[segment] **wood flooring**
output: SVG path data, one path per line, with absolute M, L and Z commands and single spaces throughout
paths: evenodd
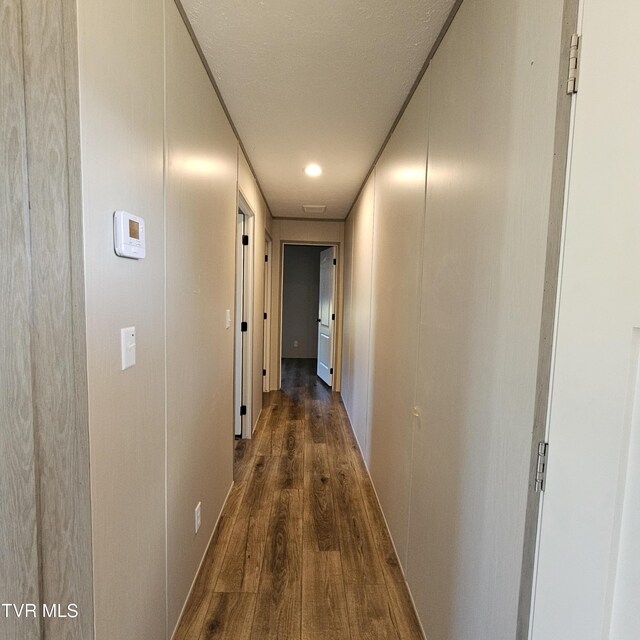
M 180 640 L 424 640 L 394 549 L 341 399 L 315 376 L 315 360 L 284 360 L 282 390 L 269 394 L 252 440 L 236 440 L 234 477 L 235 482 L 174 639 Z

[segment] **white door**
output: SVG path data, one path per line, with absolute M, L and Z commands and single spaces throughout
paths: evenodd
M 584 0 L 579 87 L 575 107 L 575 119 L 568 198 L 549 419 L 549 460 L 542 508 L 531 634 L 532 640 L 638 640 L 640 636 L 640 380 L 637 372 L 640 361 L 640 110 L 640 83 L 619 60 L 640 60 L 640 41 L 636 33 L 640 18 L 640 3 L 623 0 Z
M 335 247 L 320 252 L 320 275 L 319 298 L 317 375 L 330 386 L 332 385 L 333 369 L 332 359 L 333 355 L 333 330 L 335 317 L 333 299 L 335 272 L 334 260 L 335 256 Z

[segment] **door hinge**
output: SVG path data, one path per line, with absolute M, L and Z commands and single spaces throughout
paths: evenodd
M 246 405 L 241 405 L 240 408 L 240 414 L 241 416 L 245 416 L 247 413 L 247 409 Z
M 332 317 L 331 319 L 335 321 L 336 318 L 335 313 L 332 313 Z
M 269 258 L 268 254 L 265 254 L 265 263 L 269 261 Z
M 333 260 L 333 265 L 337 265 L 337 260 L 335 257 Z
M 267 320 L 268 319 L 268 315 L 267 312 L 264 312 L 264 320 Z
M 576 94 L 578 90 L 579 61 L 581 40 L 579 34 L 573 34 L 571 40 L 569 58 L 569 65 L 567 89 L 567 93 L 570 95 Z
M 249 236 L 247 235 L 243 235 L 242 238 L 242 245 L 247 246 L 249 243 Z
M 540 442 L 538 445 L 535 478 L 535 492 L 541 492 L 545 490 L 548 455 L 549 444 L 545 442 Z
M 241 332 L 247 332 L 248 330 L 248 324 L 246 321 L 242 321 L 244 322 L 241 322 Z
M 334 372 L 333 368 L 330 368 L 330 375 L 333 375 L 333 370 Z
M 263 369 L 262 372 L 263 377 L 265 377 L 267 373 L 267 370 L 265 369 Z

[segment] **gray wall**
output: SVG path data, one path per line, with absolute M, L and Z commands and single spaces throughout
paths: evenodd
M 287 245 L 284 249 L 283 302 L 282 331 L 282 357 L 287 358 L 315 358 L 317 354 L 317 321 L 319 293 L 319 271 L 320 252 L 328 247 Z M 297 348 L 293 346 L 296 339 L 299 344 Z

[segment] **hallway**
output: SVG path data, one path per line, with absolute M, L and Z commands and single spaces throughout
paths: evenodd
M 280 638 L 306 640 L 378 639 L 417 640 L 423 637 L 369 477 L 356 444 L 342 400 L 315 377 L 315 360 L 284 360 L 282 391 L 271 393 L 251 441 L 241 440 L 236 443 L 235 482 L 228 498 L 176 636 L 176 640 L 231 639 L 235 640 Z

